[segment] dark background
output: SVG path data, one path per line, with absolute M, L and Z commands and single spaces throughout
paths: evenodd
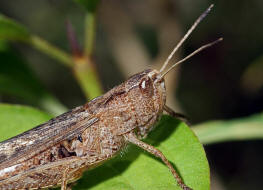
M 131 74 L 138 72 L 143 68 L 157 66 L 158 69 L 173 47 L 197 18 L 211 3 L 215 4 L 214 9 L 198 27 L 184 44 L 174 60 L 187 55 L 202 45 L 223 36 L 224 41 L 192 58 L 174 72 L 168 75 L 168 104 L 176 110 L 179 110 L 190 118 L 193 124 L 216 119 L 229 119 L 243 117 L 262 111 L 263 103 L 263 0 L 234 0 L 230 1 L 186 0 L 103 0 L 98 8 L 97 17 L 96 45 L 94 57 L 105 91 L 120 83 Z M 65 50 L 70 51 L 69 44 L 67 40 L 65 23 L 69 19 L 75 28 L 80 44 L 83 45 L 83 33 L 84 9 L 72 1 L 60 0 L 15 0 L 11 1 L 0 1 L 0 12 L 22 23 L 29 28 L 31 32 L 40 36 Z M 263 167 L 262 163 L 263 157 L 262 141 L 244 141 L 240 142 L 230 142 L 205 146 L 212 173 L 212 189 L 218 190 L 231 189 L 262 189 Z M 86 101 L 70 70 L 57 63 L 52 59 L 26 45 L 17 43 L 12 45 L 27 61 L 29 65 L 47 88 L 61 100 L 69 109 L 82 104 Z M 27 103 L 18 99 L 1 94 L 0 102 Z

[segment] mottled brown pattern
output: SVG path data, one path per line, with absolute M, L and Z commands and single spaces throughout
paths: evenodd
M 0 154 L 4 158 L 0 160 L 0 189 L 23 189 L 27 188 L 34 189 L 50 187 L 61 185 L 63 190 L 66 188 L 66 184 L 76 180 L 81 176 L 82 172 L 86 169 L 92 168 L 113 157 L 125 147 L 128 142 L 135 142 L 128 138 L 136 136 L 140 138 L 145 138 L 163 111 L 166 99 L 165 92 L 164 80 L 158 77 L 158 71 L 154 70 L 146 70 L 131 77 L 125 82 L 114 88 L 102 96 L 94 99 L 83 106 L 78 107 L 35 128 L 20 135 L 0 143 Z M 171 170 L 173 174 L 178 177 L 175 170 Z

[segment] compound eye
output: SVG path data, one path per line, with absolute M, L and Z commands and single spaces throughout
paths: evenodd
M 143 95 L 148 96 L 146 97 L 150 97 L 152 96 L 154 91 L 153 88 L 153 84 L 151 80 L 151 79 L 145 79 L 141 81 L 139 85 L 141 91 Z

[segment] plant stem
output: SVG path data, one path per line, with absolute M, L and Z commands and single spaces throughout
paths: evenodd
M 85 38 L 85 45 L 84 52 L 80 57 L 79 55 L 75 56 L 74 57 L 74 68 L 73 66 L 75 76 L 84 94 L 88 100 L 92 99 L 102 94 L 103 93 L 102 86 L 100 82 L 95 68 L 94 63 L 92 60 L 92 53 L 93 55 L 95 36 L 96 24 L 95 20 L 96 20 L 95 16 L 96 16 L 94 12 L 87 12 L 85 18 L 85 34 L 84 32 Z
M 91 56 L 94 48 L 95 35 L 96 25 L 96 16 L 94 12 L 87 12 L 85 18 L 85 46 L 84 53 L 87 57 Z
M 75 58 L 74 65 L 74 72 L 75 76 L 87 99 L 88 100 L 92 99 L 102 94 L 103 92 L 101 84 L 99 80 L 99 78 L 95 69 L 93 65 L 95 64 L 89 59 L 84 57 L 78 57 L 80 58 Z
M 44 53 L 51 57 L 52 57 L 62 63 L 67 66 L 73 66 L 73 61 L 71 56 L 62 50 L 58 48 L 41 38 L 37 36 L 33 35 L 32 35 L 29 42 L 32 46 Z
M 39 97 L 39 106 L 45 110 L 47 111 L 54 116 L 60 115 L 61 114 L 67 111 L 68 109 L 62 104 L 54 97 L 48 94 L 44 94 L 43 96 Z

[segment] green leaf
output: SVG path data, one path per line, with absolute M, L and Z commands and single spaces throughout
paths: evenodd
M 259 113 L 261 114 L 256 114 L 248 117 L 230 120 L 228 121 L 211 121 L 203 123 L 197 125 L 192 128 L 203 144 L 210 144 L 214 143 L 230 141 L 243 140 L 259 139 L 263 139 L 263 113 Z
M 13 20 L 4 16 L 5 15 L 0 14 L 0 39 L 16 40 L 23 41 L 28 41 L 30 37 L 30 35 L 28 31 L 24 26 L 19 24 Z
M 0 141 L 2 141 L 19 134 L 36 126 L 46 121 L 51 118 L 51 116 L 45 113 L 33 108 L 25 106 L 15 105 L 4 104 L 0 104 Z
M 34 105 L 39 106 L 44 109 L 49 111 L 51 113 L 56 115 L 66 111 L 66 108 L 54 97 L 46 90 L 42 84 L 33 73 L 21 56 L 13 50 L 7 48 L 0 51 L 0 61 L 1 59 L 0 67 L 1 65 L 0 74 L 0 93 L 5 94 L 12 96 L 17 97 L 25 101 Z
M 99 1 L 100 0 L 75 0 L 75 2 L 79 3 L 81 5 L 89 11 L 91 12 L 95 12 L 97 8 Z
M 74 189 L 88 190 L 124 190 L 139 190 L 148 189 L 155 190 L 180 189 L 172 175 L 166 166 L 159 160 L 135 146 L 131 146 L 126 150 L 124 150 L 123 155 L 112 160 L 95 169 L 88 171 L 78 184 Z M 210 180 L 209 167 L 204 150 L 197 138 L 189 128 L 184 123 L 180 123 L 175 119 L 168 116 L 163 116 L 162 119 L 156 128 L 149 136 L 146 141 L 162 151 L 167 158 L 172 162 L 179 172 L 186 184 L 196 190 L 206 190 L 210 189 Z

